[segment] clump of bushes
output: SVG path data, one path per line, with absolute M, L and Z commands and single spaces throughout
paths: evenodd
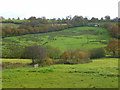
M 21 58 L 21 56 L 23 52 L 23 47 L 21 46 L 19 46 L 15 44 L 9 43 L 9 46 L 7 47 L 8 48 L 2 49 L 2 58 Z
M 90 58 L 91 59 L 104 57 L 105 56 L 105 52 L 104 52 L 103 48 L 97 48 L 93 49 L 88 52 L 89 51 L 77 50 L 70 50 L 64 51 L 62 54 L 61 51 L 57 48 L 55 48 L 51 46 L 43 46 L 37 45 L 33 45 L 31 46 L 27 46 L 21 49 L 20 54 L 18 55 L 22 55 L 17 58 L 21 58 L 32 59 L 32 63 L 29 65 L 33 65 L 34 66 L 35 64 L 39 64 L 37 65 L 41 67 L 44 66 L 48 66 L 54 64 L 71 64 L 86 63 L 91 62 Z M 19 54 L 15 52 L 18 50 L 17 49 L 13 49 L 13 54 Z M 5 65 L 7 64 L 6 62 Z M 8 65 L 9 67 L 9 62 Z M 19 65 L 21 65 L 20 63 Z M 11 69 L 11 66 L 10 67 Z
M 32 64 L 34 65 L 35 64 L 39 64 L 39 66 L 47 66 L 53 64 L 54 62 L 52 59 L 60 58 L 60 50 L 56 48 L 49 46 L 44 47 L 39 45 L 37 46 L 28 46 L 24 48 L 23 56 L 21 57 L 25 58 L 29 58 L 32 59 Z
M 90 59 L 100 58 L 105 57 L 105 50 L 102 48 L 94 48 L 89 51 L 90 55 Z
M 58 48 L 55 48 L 51 46 L 46 46 L 34 45 L 23 47 L 18 46 L 14 45 L 13 47 L 13 45 L 9 45 L 8 49 L 5 51 L 4 49 L 2 56 L 2 57 L 7 58 L 21 58 L 28 59 L 32 59 L 32 63 L 29 65 L 39 64 L 39 66 L 45 66 L 53 64 L 53 60 L 51 59 L 56 59 L 60 58 L 61 52 Z
M 49 58 L 47 59 L 42 60 L 38 60 L 37 64 L 38 63 L 40 67 L 47 66 L 49 66 L 53 64 L 53 60 Z
M 64 51 L 62 55 L 61 54 L 61 58 L 62 60 L 58 62 L 61 63 L 59 62 L 66 64 L 73 64 L 82 63 L 86 63 L 90 62 L 90 57 L 88 52 L 84 51 L 80 51 L 74 50 L 76 51 L 67 52 L 69 51 Z
M 53 59 L 57 59 L 60 58 L 61 55 L 61 51 L 57 48 L 50 46 L 46 46 L 47 54 L 48 57 Z
M 33 45 L 31 46 L 27 46 L 23 48 L 21 48 L 21 49 L 18 53 L 18 49 L 20 49 L 20 46 L 17 50 L 17 46 L 15 47 L 10 47 L 13 52 L 11 53 L 12 57 L 21 58 L 23 58 L 32 59 L 32 63 L 29 65 L 31 65 L 35 66 L 33 65 L 38 64 L 38 66 L 42 67 L 43 66 L 48 66 L 54 64 L 71 64 L 86 63 L 91 62 L 90 58 L 91 59 L 105 57 L 105 52 L 103 48 L 95 48 L 91 50 L 88 52 L 89 51 L 77 50 L 70 50 L 64 51 L 62 54 L 61 51 L 57 48 L 55 48 L 51 46 L 43 46 L 37 45 Z M 14 65 L 10 63 L 11 64 L 7 63 L 4 63 L 3 66 L 5 66 L 7 68 L 14 68 L 10 65 Z M 22 64 L 14 64 L 18 66 L 15 67 L 19 67 L 20 65 L 23 66 Z M 19 55 L 19 56 L 16 55 L 20 54 Z M 58 60 L 55 60 L 56 59 Z
M 103 23 L 105 24 L 101 24 L 101 27 L 109 30 L 110 29 L 112 24 L 110 23 Z
M 104 47 L 108 55 L 110 55 L 112 57 L 120 57 L 120 47 L 119 43 L 120 45 L 120 40 L 118 39 L 112 39 L 107 43 L 109 44 L 105 47 Z

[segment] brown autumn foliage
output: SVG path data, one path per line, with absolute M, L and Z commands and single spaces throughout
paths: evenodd
M 38 33 L 46 32 L 57 31 L 62 30 L 66 28 L 68 28 L 68 26 L 66 25 L 59 25 L 53 24 L 55 25 L 47 24 L 43 24 L 36 26 L 33 24 L 24 24 L 22 25 L 18 28 L 13 27 L 9 26 L 6 26 L 2 28 L 2 37 L 11 36 L 21 35 L 25 34 Z
M 5 27 L 2 28 L 2 37 L 13 36 L 25 34 L 37 33 L 46 32 L 57 31 L 66 29 L 71 27 L 80 26 L 84 26 L 86 22 L 82 16 L 76 16 L 74 17 L 72 18 L 74 19 L 67 19 L 59 20 L 59 23 L 57 20 L 53 20 L 53 22 L 51 18 L 51 20 L 47 19 L 44 17 L 41 18 L 31 17 L 27 20 L 22 21 L 24 22 L 18 21 L 19 22 L 14 22 L 14 20 L 6 20 L 1 23 L 10 23 L 19 24 L 20 26 L 16 28 L 14 27 L 9 26 Z
M 63 63 L 73 64 L 78 63 L 86 63 L 90 61 L 90 56 L 88 52 L 82 51 L 78 51 L 76 50 L 71 52 L 65 51 L 64 51 L 61 57 L 64 61 Z
M 105 46 L 106 51 L 107 51 L 114 57 L 120 57 L 120 40 L 116 39 L 111 39 L 106 47 Z
M 66 60 L 70 59 L 70 54 L 66 51 L 64 51 L 61 57 L 61 58 Z

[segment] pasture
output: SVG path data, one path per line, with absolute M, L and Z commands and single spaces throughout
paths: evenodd
M 3 88 L 118 88 L 118 59 L 116 58 L 103 58 L 101 59 L 95 59 L 90 63 L 83 64 L 67 65 L 63 64 L 59 64 L 43 67 L 36 68 L 30 67 L 23 68 L 9 69 L 3 70 L 3 83 L 2 81 Z M 13 62 L 12 58 L 7 61 L 12 62 Z M 19 61 L 21 61 L 20 58 Z M 4 63 L 4 60 L 3 61 Z
M 119 78 L 118 71 L 118 59 L 116 58 L 103 58 L 99 59 L 93 59 L 92 62 L 83 64 L 76 64 L 72 65 L 68 64 L 56 64 L 49 66 L 34 68 L 31 65 L 30 67 L 31 59 L 0 59 L 3 63 L 8 64 L 8 67 L 3 70 L 3 88 L 117 88 L 118 86 L 118 76 Z M 47 46 L 48 45 L 55 47 L 59 49 L 63 52 L 63 51 L 73 49 L 71 50 L 77 49 L 84 50 L 88 50 L 94 48 L 105 47 L 110 39 L 111 38 L 109 34 L 108 33 L 107 29 L 102 28 L 98 27 L 74 27 L 76 28 L 71 28 L 60 31 L 48 32 L 47 33 L 29 34 L 19 36 L 7 37 L 3 38 L 2 45 L 2 51 L 3 57 L 7 58 L 12 56 L 13 55 L 18 55 L 19 51 L 23 49 L 20 49 L 26 46 L 37 45 Z M 18 51 L 17 54 L 11 54 L 12 50 L 14 50 Z M 18 57 L 20 56 L 16 56 L 14 57 Z M 11 69 L 8 68 L 13 68 Z
M 108 40 L 110 39 L 110 35 L 108 34 L 107 30 L 99 27 L 78 27 L 74 28 L 71 28 L 60 31 L 44 33 L 32 34 L 23 35 L 19 36 L 7 37 L 3 38 L 2 44 L 3 52 L 4 54 L 4 50 L 5 51 L 9 51 L 9 47 L 13 45 L 15 46 L 19 46 L 23 47 L 31 45 L 44 45 L 42 46 L 50 45 L 54 47 L 58 48 L 62 51 L 72 48 L 73 49 L 82 49 L 87 50 L 93 48 L 103 47 L 107 45 Z M 9 52 L 5 52 L 7 53 Z
M 30 60 L 32 59 L 6 59 L 2 58 L 4 59 L 0 59 L 0 62 L 4 62 L 17 63 L 21 63 L 25 64 L 33 62 Z

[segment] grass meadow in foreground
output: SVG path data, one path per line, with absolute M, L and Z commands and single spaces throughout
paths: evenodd
M 104 58 L 102 59 L 93 59 L 91 63 L 81 64 L 70 65 L 62 64 L 58 64 L 45 67 L 34 68 L 30 67 L 23 68 L 9 69 L 3 70 L 3 84 L 2 82 L 3 88 L 118 88 L 118 59 L 116 58 Z

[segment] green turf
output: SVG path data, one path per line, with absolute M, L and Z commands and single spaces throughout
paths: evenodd
M 22 63 L 26 64 L 27 63 L 31 63 L 33 61 L 30 59 L 0 59 L 0 62 L 4 62 L 17 63 Z
M 61 64 L 44 67 L 36 68 L 21 68 L 13 69 L 3 70 L 3 84 L 2 82 L 3 88 L 118 88 L 118 59 L 116 58 L 104 58 L 102 59 L 96 59 L 92 61 L 94 62 L 83 64 L 67 65 Z

